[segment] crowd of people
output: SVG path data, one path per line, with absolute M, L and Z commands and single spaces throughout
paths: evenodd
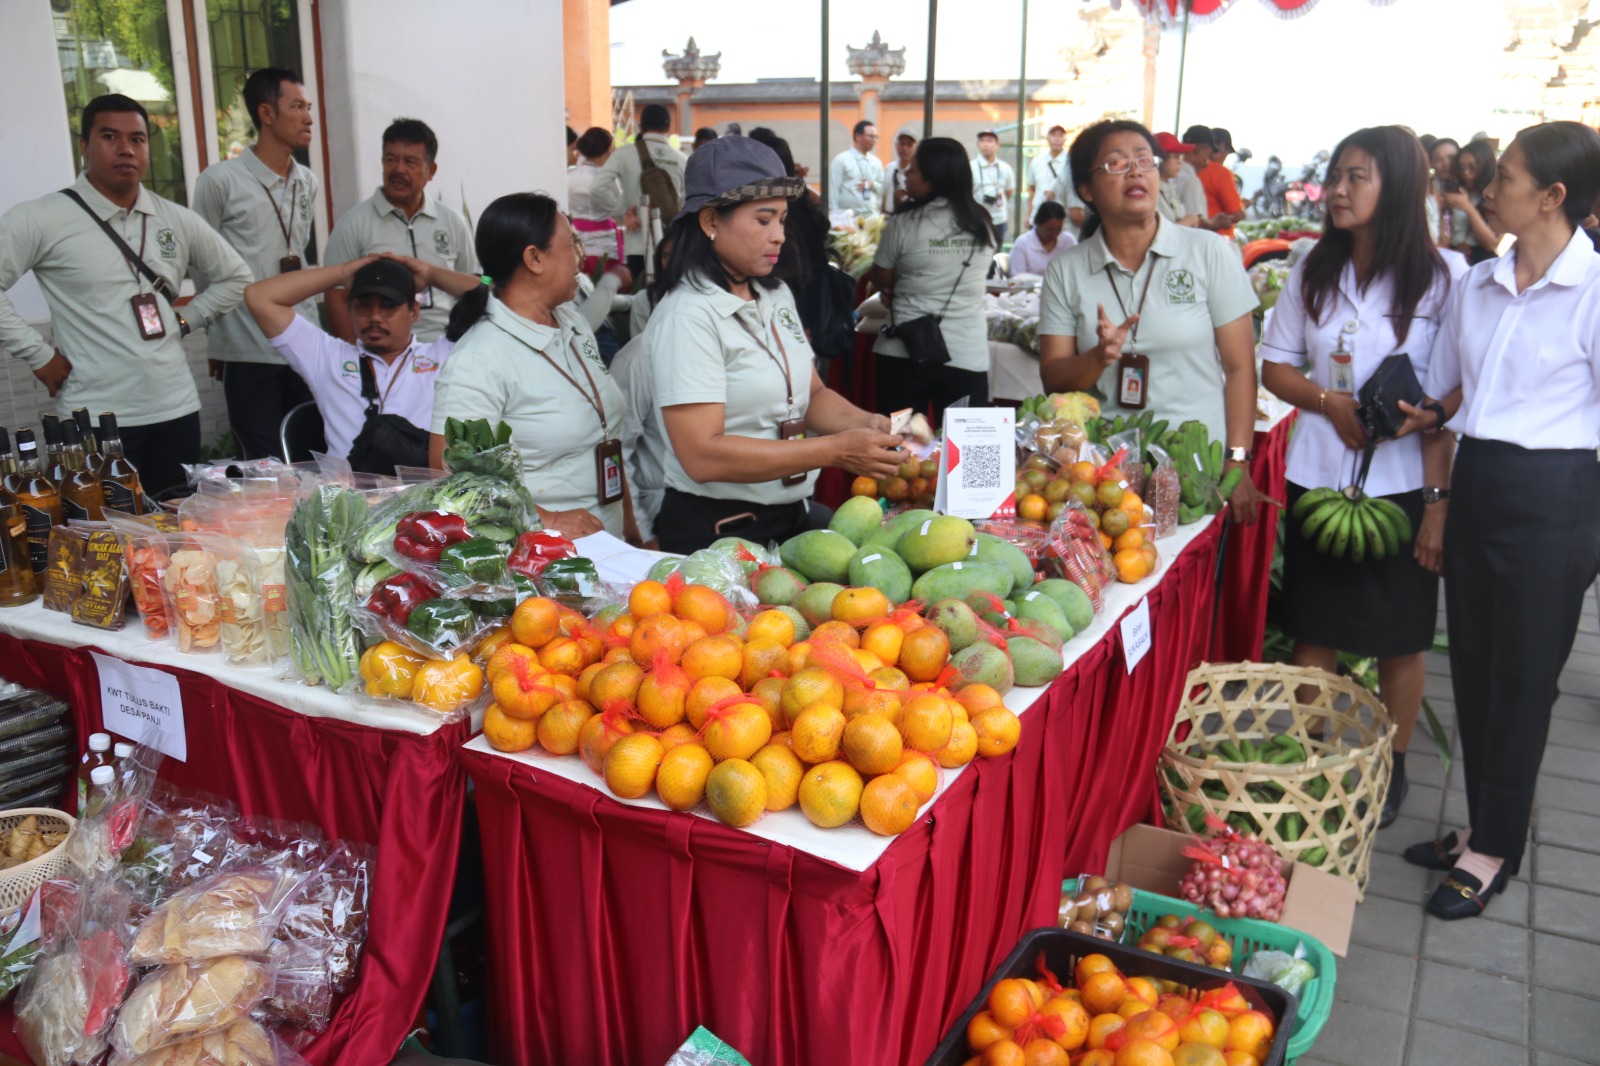
M 0 294 L 0 346 L 25 361 L 61 406 L 118 411 L 126 452 L 152 490 L 178 484 L 199 450 L 199 400 L 181 338 L 202 327 L 244 458 L 275 454 L 285 413 L 314 399 L 330 450 L 368 468 L 439 464 L 446 420 L 484 418 L 510 424 L 544 525 L 574 537 L 605 530 L 632 543 L 686 553 L 729 535 L 780 541 L 829 517 L 810 497 L 820 468 L 887 478 L 908 454 L 890 414 L 988 402 L 984 282 L 996 268 L 1040 277 L 1039 374 L 1047 391 L 1098 390 L 1108 412 L 1154 408 L 1162 419 L 1202 421 L 1242 476 L 1230 502 L 1237 523 L 1319 488 L 1343 488 L 1362 462 L 1367 493 L 1392 501 L 1412 519 L 1414 543 L 1376 564 L 1329 558 L 1286 536 L 1283 621 L 1298 663 L 1332 669 L 1341 650 L 1378 658 L 1381 695 L 1398 723 L 1394 780 L 1381 822 L 1399 814 L 1442 576 L 1471 824 L 1406 852 L 1408 861 L 1451 871 L 1427 906 L 1442 919 L 1477 915 L 1519 867 L 1557 680 L 1600 558 L 1600 239 L 1591 237 L 1600 190 L 1600 133 L 1572 121 L 1526 128 L 1501 153 L 1486 139 L 1419 138 L 1400 125 L 1356 130 L 1337 144 L 1327 165 L 1323 235 L 1295 265 L 1260 339 L 1260 384 L 1299 411 L 1284 502 L 1264 498 L 1249 478 L 1257 399 L 1256 298 L 1231 233 L 1244 216 L 1227 129 L 1192 126 L 1179 136 L 1122 120 L 1052 130 L 1019 185 L 991 130 L 977 135 L 974 154 L 954 138 L 897 135 L 887 167 L 867 120 L 826 170 L 832 208 L 887 217 L 868 278 L 889 316 L 876 341 L 876 409 L 866 410 L 824 385 L 816 357 L 851 341 L 852 283 L 830 261 L 827 217 L 786 142 L 771 130 L 697 131 L 690 155 L 674 147 L 667 109 L 644 107 L 637 140 L 618 146 L 610 130 L 569 131 L 565 195 L 514 192 L 489 203 L 475 225 L 428 193 L 440 146 L 425 122 L 399 118 L 384 132 L 382 186 L 336 222 L 319 268 L 307 265 L 318 180 L 293 157 L 312 137 L 311 107 L 294 71 L 261 70 L 244 85 L 257 142 L 201 175 L 192 212 L 147 190 L 149 116 L 127 96 L 99 96 L 82 113 L 83 173 L 71 188 L 12 208 L 0 220 L 0 290 L 33 271 L 53 312 L 49 343 Z M 1426 391 L 1395 437 L 1379 440 L 1361 411 L 1362 385 L 1398 358 Z M 1012 202 L 1026 195 L 1031 225 L 1004 253 Z M 619 337 L 614 298 L 627 292 L 627 326 Z M 186 276 L 198 295 L 175 299 Z

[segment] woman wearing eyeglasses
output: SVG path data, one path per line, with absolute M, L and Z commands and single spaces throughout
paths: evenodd
M 1192 419 L 1205 423 L 1212 438 L 1223 441 L 1229 467 L 1240 467 L 1245 475 L 1231 498 L 1234 522 L 1253 523 L 1260 498 L 1247 472 L 1257 404 L 1252 314 L 1258 302 L 1236 249 L 1209 231 L 1181 227 L 1159 216 L 1156 140 L 1140 123 L 1108 120 L 1086 128 L 1069 149 L 1070 169 L 1087 212 L 1079 245 L 1056 258 L 1044 275 L 1039 332 L 1042 380 L 1047 391 L 1102 390 L 1107 415 L 1150 408 L 1174 425 Z

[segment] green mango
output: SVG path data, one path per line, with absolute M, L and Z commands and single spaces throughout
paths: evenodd
M 904 561 L 889 548 L 862 547 L 851 557 L 848 568 L 848 580 L 852 587 L 871 587 L 879 590 L 895 605 L 902 604 L 910 598 L 913 581 L 911 573 Z
M 844 589 L 840 584 L 828 582 L 818 582 L 807 587 L 801 594 L 795 605 L 811 627 L 815 627 L 832 619 L 832 606 L 834 598 Z
M 772 606 L 791 606 L 797 603 L 807 583 L 803 577 L 784 567 L 770 567 L 755 574 L 751 580 L 752 589 L 760 603 Z
M 874 498 L 862 496 L 848 498 L 835 512 L 828 524 L 828 528 L 843 535 L 857 545 L 862 545 L 866 537 L 883 524 L 883 510 Z
M 1014 588 L 1023 589 L 1033 585 L 1035 577 L 1033 565 L 1021 548 L 1003 539 L 987 533 L 977 533 L 971 557 L 978 561 L 999 563 L 1008 567 L 1013 574 Z
M 1017 686 L 1032 687 L 1047 685 L 1063 672 L 1064 664 L 1060 651 L 1032 637 L 1013 635 L 1008 638 L 1007 647 Z
M 944 565 L 967 559 L 971 552 L 977 535 L 971 522 L 965 519 L 946 515 L 937 515 L 907 529 L 896 544 L 896 551 L 913 571 L 920 574 Z
M 924 602 L 931 602 L 948 598 L 966 599 L 973 592 L 982 591 L 1001 599 L 1011 591 L 1012 577 L 1008 569 L 992 563 L 957 561 L 938 566 L 923 573 L 913 584 L 912 597 Z
M 1093 622 L 1094 610 L 1092 602 L 1083 589 L 1073 582 L 1056 577 L 1038 583 L 1034 589 L 1047 595 L 1060 607 L 1067 622 L 1076 634 L 1085 630 Z
M 774 609 L 780 611 L 790 618 L 794 624 L 795 634 L 795 643 L 809 638 L 812 627 L 809 622 L 797 607 L 786 605 L 778 605 Z
M 841 583 L 847 580 L 849 563 L 858 548 L 849 538 L 831 529 L 806 531 L 784 542 L 780 547 L 780 557 L 785 566 L 800 573 L 813 582 L 832 582 Z
M 762 562 L 768 559 L 765 549 L 753 542 L 740 537 L 724 537 L 712 543 L 710 549 L 726 555 L 740 565 L 747 576 L 754 574 L 760 569 Z
M 978 641 L 951 656 L 950 664 L 959 674 L 962 684 L 986 684 L 1002 695 L 1010 691 L 1015 683 L 1013 662 L 1006 652 L 986 641 Z
M 1074 628 L 1070 625 L 1061 609 L 1048 594 L 1034 589 L 1019 595 L 1013 614 L 1020 619 L 1045 625 L 1058 635 L 1063 642 L 1072 638 L 1075 634 Z
M 976 613 L 963 601 L 954 597 L 933 603 L 927 610 L 925 617 L 928 622 L 944 631 L 950 642 L 952 652 L 957 652 L 977 642 L 979 631 Z

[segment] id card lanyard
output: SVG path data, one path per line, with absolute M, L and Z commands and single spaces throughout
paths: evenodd
M 291 234 L 290 226 L 285 223 L 282 208 L 266 184 L 257 178 L 258 183 L 272 205 L 275 217 L 286 244 L 287 254 L 280 258 L 280 273 L 288 273 L 302 269 L 303 264 L 300 256 L 295 253 L 295 244 Z M 288 201 L 289 215 L 291 222 L 298 199 L 298 179 L 292 185 L 286 181 L 284 186 Z
M 125 262 L 133 275 L 136 287 L 139 291 L 131 298 L 130 303 L 136 326 L 142 338 L 148 341 L 160 340 L 166 336 L 166 330 L 155 293 L 144 291 L 143 279 L 134 264 L 124 256 Z M 148 228 L 148 214 L 141 214 L 141 231 L 138 258 L 143 260 Z
M 432 291 L 431 286 L 426 286 L 416 292 L 416 301 L 420 309 L 431 309 L 433 305 Z M 419 258 L 415 236 L 413 222 L 408 219 L 407 224 L 408 236 L 414 260 Z
M 532 349 L 589 402 L 600 420 L 603 440 L 596 445 L 596 494 L 601 504 L 615 503 L 623 498 L 623 455 L 621 441 L 610 436 L 602 394 L 587 367 L 587 362 L 573 340 L 569 340 L 568 346 L 578 363 L 589 386 L 587 390 L 543 350 Z
M 1122 353 L 1118 363 L 1118 400 L 1122 406 L 1141 410 L 1148 404 L 1149 382 L 1149 358 L 1136 352 L 1138 330 L 1142 322 L 1142 314 L 1154 275 L 1155 255 L 1153 251 L 1148 254 L 1148 269 L 1144 286 L 1134 313 L 1137 317 L 1130 330 L 1129 351 Z M 1106 262 L 1105 271 L 1124 321 L 1131 316 L 1117 284 L 1111 262 Z M 1137 279 L 1136 273 L 1130 284 L 1130 298 Z
M 759 334 L 743 318 L 736 314 L 735 319 L 756 344 L 783 373 L 786 391 L 788 418 L 779 423 L 779 440 L 803 439 L 806 434 L 805 418 L 799 416 L 794 396 L 791 365 L 781 338 L 776 329 L 775 322 L 769 324 L 773 340 L 782 356 L 781 360 L 763 340 Z M 806 480 L 806 472 L 782 477 L 781 484 L 786 487 L 801 484 Z
M 1330 391 L 1351 395 L 1355 394 L 1355 377 L 1353 363 L 1353 355 L 1350 345 L 1359 329 L 1359 320 L 1350 318 L 1341 328 L 1335 349 L 1329 354 L 1330 372 Z

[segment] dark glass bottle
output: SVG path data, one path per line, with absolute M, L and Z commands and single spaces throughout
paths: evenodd
M 105 457 L 99 473 L 103 494 L 103 505 L 134 514 L 144 514 L 143 493 L 138 471 L 125 457 L 114 413 L 107 412 L 100 415 L 99 446 Z
M 88 408 L 78 408 L 73 411 L 73 421 L 78 425 L 85 456 L 85 467 L 98 476 L 98 471 L 103 460 Z
M 28 549 L 33 573 L 37 575 L 45 571 L 48 560 L 48 542 L 51 529 L 62 522 L 60 495 L 56 486 L 43 472 L 33 432 L 23 428 L 16 435 L 18 455 L 18 473 L 7 481 L 7 486 L 20 504 L 26 525 Z
M 38 595 L 28 550 L 26 524 L 18 498 L 0 482 L 0 607 L 14 606 L 32 602 Z
M 68 523 L 87 522 L 100 522 L 103 518 L 103 491 L 100 479 L 86 464 L 78 425 L 73 420 L 63 424 L 63 465 L 67 472 L 58 485 L 61 496 L 63 517 Z
M 4 427 L 0 427 L 0 478 L 16 473 L 16 463 L 14 454 L 12 450 L 10 435 Z

